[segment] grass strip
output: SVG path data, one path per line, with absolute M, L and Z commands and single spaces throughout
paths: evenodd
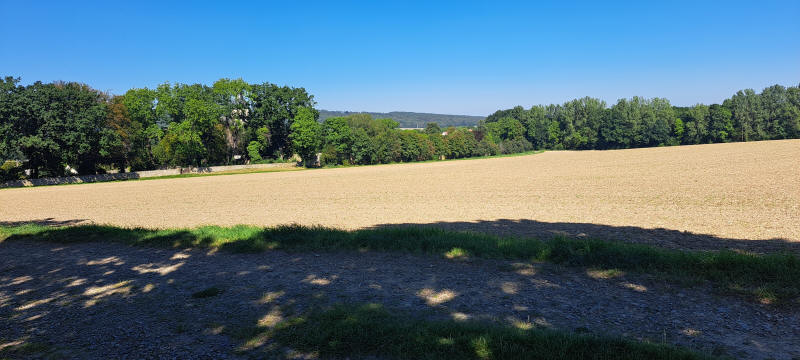
M 526 326 L 503 326 L 498 324 L 473 321 L 428 320 L 406 313 L 387 310 L 375 303 L 361 306 L 341 305 L 291 318 L 270 329 L 265 327 L 250 334 L 262 341 L 266 338 L 301 352 L 316 354 L 323 358 L 369 357 L 373 356 L 404 359 L 704 359 L 709 357 L 673 346 L 585 334 L 570 333 Z
M 749 296 L 761 302 L 800 305 L 800 258 L 790 253 L 760 255 L 739 253 L 731 251 L 685 251 L 666 249 L 645 245 L 595 239 L 580 239 L 557 237 L 549 240 L 515 237 L 504 237 L 478 233 L 450 231 L 433 227 L 407 227 L 368 229 L 349 231 L 328 228 L 297 225 L 285 225 L 265 228 L 241 225 L 230 227 L 208 226 L 186 229 L 168 229 L 160 230 L 92 225 L 60 227 L 27 224 L 15 226 L 0 226 L 0 240 L 26 239 L 59 242 L 115 242 L 137 245 L 176 247 L 203 247 L 234 252 L 257 252 L 278 249 L 290 251 L 318 251 L 361 250 L 392 251 L 494 259 L 509 259 L 648 273 L 689 281 L 709 281 L 720 289 Z

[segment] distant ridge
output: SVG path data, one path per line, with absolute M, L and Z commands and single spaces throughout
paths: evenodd
M 486 118 L 481 116 L 459 115 L 408 112 L 401 112 L 397 111 L 388 113 L 370 112 L 337 111 L 319 110 L 321 122 L 330 117 L 338 117 L 361 113 L 369 114 L 374 118 L 390 118 L 400 123 L 400 128 L 424 128 L 427 123 L 433 122 L 437 123 L 440 127 L 459 126 L 473 126 L 477 125 L 479 121 Z

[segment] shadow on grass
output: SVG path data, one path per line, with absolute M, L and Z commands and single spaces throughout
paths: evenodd
M 211 229 L 164 231 L 87 227 L 39 229 L 40 239 L 75 244 L 102 238 L 128 244 L 161 244 L 169 248 L 98 246 L 49 246 L 17 240 L 34 239 L 32 233 L 11 235 L 0 247 L 0 293 L 0 328 L 5 329 L 0 344 L 0 356 L 113 358 L 134 350 L 141 357 L 174 357 L 178 348 L 182 357 L 224 357 L 233 351 L 257 357 L 282 358 L 302 354 L 326 357 L 373 356 L 411 359 L 430 358 L 503 359 L 507 358 L 614 359 L 684 359 L 704 357 L 680 348 L 604 335 L 605 325 L 588 325 L 596 333 L 572 332 L 571 327 L 551 329 L 525 324 L 450 319 L 459 316 L 461 308 L 475 301 L 459 294 L 474 286 L 481 293 L 497 293 L 520 305 L 541 298 L 551 298 L 549 291 L 565 296 L 574 296 L 566 287 L 530 288 L 541 296 L 506 291 L 490 280 L 465 277 L 466 287 L 443 277 L 466 265 L 447 261 L 454 268 L 420 272 L 401 284 L 396 283 L 386 259 L 397 259 L 396 254 L 367 261 L 356 254 L 346 254 L 335 263 L 323 264 L 314 254 L 275 252 L 265 255 L 241 255 L 235 258 L 170 248 L 174 246 L 213 244 L 225 235 L 245 234 L 246 229 L 215 229 L 216 237 L 206 235 Z M 320 230 L 300 228 L 285 228 L 266 233 L 260 229 L 256 236 L 270 237 L 268 242 L 286 245 Z M 518 280 L 547 281 L 539 276 L 503 273 Z M 409 256 L 397 262 L 420 261 L 407 267 L 420 269 L 426 261 Z M 361 284 L 357 290 L 338 287 L 342 279 Z M 205 346 L 186 346 L 187 338 L 198 337 Z M 670 342 L 682 336 L 679 327 L 670 329 Z M 340 302 L 363 304 L 377 301 L 385 305 L 341 306 Z M 485 309 L 469 305 L 477 318 Z M 218 340 L 218 335 L 232 338 L 234 344 Z M 142 334 L 137 336 L 116 336 L 120 334 Z M 492 295 L 484 301 L 495 301 Z
M 526 219 L 498 219 L 494 220 L 417 223 L 394 223 L 378 225 L 373 228 L 418 227 L 433 227 L 462 232 L 466 231 L 504 236 L 531 237 L 542 239 L 557 237 L 580 238 L 589 238 L 636 243 L 669 249 L 688 250 L 729 250 L 764 254 L 768 253 L 789 252 L 800 255 L 800 241 L 778 238 L 759 240 L 728 238 L 713 235 L 659 228 L 652 229 L 633 226 L 617 226 L 587 223 L 548 222 Z
M 633 342 L 616 338 L 567 333 L 543 329 L 525 329 L 473 322 L 439 321 L 425 320 L 403 312 L 390 311 L 377 304 L 368 304 L 363 306 L 339 305 L 323 310 L 317 310 L 282 323 L 267 333 L 277 342 L 290 345 L 295 349 L 311 353 L 317 353 L 326 358 L 348 358 L 352 356 L 370 356 L 377 355 L 409 359 L 570 359 L 696 359 L 705 357 L 686 350 L 657 344 Z
M 458 228 L 462 223 L 440 224 L 441 226 L 382 226 L 371 229 L 347 231 L 328 228 L 291 225 L 263 228 L 243 225 L 230 227 L 207 226 L 190 229 L 176 229 L 158 230 L 91 225 L 64 227 L 50 227 L 32 224 L 0 228 L 0 241 L 28 239 L 65 243 L 94 241 L 166 247 L 198 247 L 231 252 L 259 252 L 278 249 L 289 251 L 385 251 L 442 255 L 448 257 L 470 257 L 545 262 L 581 267 L 593 267 L 653 274 L 673 279 L 710 282 L 720 290 L 742 294 L 763 303 L 800 304 L 800 257 L 792 253 L 747 254 L 729 250 L 715 251 L 683 251 L 627 242 L 601 240 L 594 238 L 559 235 L 545 239 L 489 235 L 481 233 L 446 230 L 446 228 Z

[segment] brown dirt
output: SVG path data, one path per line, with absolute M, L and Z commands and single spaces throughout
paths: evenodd
M 538 236 L 559 232 L 650 243 L 679 248 L 738 248 L 756 251 L 787 249 L 800 251 L 800 140 L 790 140 L 608 151 L 554 152 L 516 157 L 254 174 L 0 190 L 0 221 L 95 222 L 129 226 L 180 227 L 207 224 L 246 224 L 269 225 L 290 223 L 317 224 L 349 229 L 408 224 L 436 224 L 455 229 Z

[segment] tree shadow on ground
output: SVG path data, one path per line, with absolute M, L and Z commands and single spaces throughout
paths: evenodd
M 419 227 L 436 227 L 449 230 L 474 232 L 505 236 L 532 237 L 544 240 L 560 236 L 575 238 L 589 238 L 620 241 L 657 246 L 662 248 L 686 250 L 720 250 L 725 249 L 757 253 L 791 252 L 800 255 L 800 239 L 795 240 L 778 238 L 759 240 L 728 238 L 713 235 L 659 228 L 652 229 L 633 226 L 617 226 L 587 223 L 549 222 L 525 219 L 499 219 L 493 220 L 417 223 L 393 223 L 377 225 L 370 228 Z
M 259 249 L 263 253 L 230 255 L 207 249 L 217 238 L 188 230 L 161 231 L 92 226 L 45 229 L 39 234 L 42 241 L 51 238 L 58 243 L 34 243 L 13 235 L 0 248 L 0 329 L 10 329 L 0 334 L 0 355 L 18 356 L 25 351 L 51 351 L 85 351 L 88 357 L 117 357 L 133 351 L 156 357 L 174 356 L 177 351 L 187 357 L 224 357 L 232 350 L 248 352 L 270 351 L 269 357 L 281 357 L 283 349 L 272 337 L 278 324 L 310 309 L 342 303 L 377 303 L 426 317 L 452 320 L 491 319 L 515 326 L 552 328 L 563 330 L 615 335 L 681 344 L 712 352 L 719 347 L 741 357 L 765 357 L 776 353 L 797 354 L 798 313 L 763 308 L 756 304 L 706 295 L 707 288 L 674 288 L 639 276 L 599 270 L 576 268 L 549 273 L 544 265 L 496 260 L 443 261 L 440 256 L 395 253 L 321 252 L 296 252 L 268 251 L 319 237 L 317 244 L 333 244 L 349 236 L 343 231 L 311 229 L 254 229 L 251 236 L 215 249 L 233 251 Z M 419 227 L 434 226 L 452 230 L 545 238 L 560 235 L 638 242 L 670 248 L 717 250 L 721 248 L 759 252 L 798 250 L 790 240 L 766 240 L 767 247 L 747 247 L 760 241 L 724 238 L 669 230 L 584 224 L 538 222 L 531 220 L 500 220 L 494 221 L 380 225 L 375 228 Z M 124 244 L 157 245 L 161 248 L 133 247 L 102 243 L 112 237 Z M 781 320 L 770 320 L 765 329 L 760 318 L 778 313 Z M 735 339 L 732 348 L 724 339 Z M 368 236 L 386 236 L 379 232 Z M 334 246 L 323 249 L 344 249 Z
M 345 314 L 328 322 L 351 331 L 351 341 L 362 334 L 367 345 L 350 349 L 348 343 L 329 348 L 325 336 L 337 336 L 308 323 L 283 323 L 309 311 L 344 304 L 378 303 L 422 319 L 462 322 L 469 318 L 490 321 L 522 329 L 530 327 L 617 336 L 653 320 L 657 310 L 638 310 L 634 317 L 624 316 L 625 324 L 610 326 L 586 309 L 589 304 L 610 301 L 614 293 L 628 294 L 633 302 L 649 301 L 647 290 L 629 288 L 628 279 L 607 279 L 581 274 L 563 278 L 529 265 L 497 271 L 499 263 L 443 261 L 439 258 L 404 254 L 358 253 L 313 254 L 275 251 L 258 254 L 221 254 L 200 250 L 133 247 L 99 243 L 58 243 L 14 241 L 0 244 L 0 326 L 5 329 L 0 337 L 0 356 L 37 356 L 111 358 L 131 355 L 149 357 L 225 358 L 233 353 L 274 358 L 297 356 L 274 337 L 310 336 L 309 340 L 294 350 L 325 355 L 348 355 L 348 351 L 383 354 L 380 343 L 387 340 L 369 331 L 386 330 L 369 319 L 383 316 L 380 310 Z M 688 345 L 695 339 L 680 332 L 688 328 L 701 328 L 702 318 L 683 324 L 670 324 L 668 341 Z M 488 336 L 480 327 L 474 327 L 456 340 L 470 344 Z M 661 327 L 654 331 L 640 331 L 634 339 L 661 339 Z M 580 299 L 565 309 L 563 303 L 576 296 Z M 478 358 L 480 354 L 468 348 L 467 358 Z M 575 281 L 586 281 L 586 289 L 575 288 Z M 699 348 L 712 352 L 713 346 L 705 343 Z M 686 306 L 697 308 L 692 299 L 685 299 Z M 427 344 L 438 339 L 416 339 Z M 500 343 L 489 343 L 487 347 L 504 346 Z M 359 322 L 349 321 L 354 314 Z
M 475 259 L 448 261 L 437 256 L 390 253 L 268 251 L 255 254 L 227 254 L 207 249 L 133 247 L 99 242 L 76 242 L 49 243 L 18 240 L 0 243 L 0 330 L 0 355 L 23 356 L 45 353 L 102 358 L 126 356 L 151 357 L 223 358 L 234 352 L 278 358 L 294 355 L 274 339 L 284 330 L 291 334 L 316 328 L 302 323 L 278 329 L 280 324 L 312 309 L 342 304 L 376 303 L 424 318 L 457 321 L 468 319 L 495 321 L 522 329 L 530 327 L 617 336 L 686 345 L 707 352 L 726 352 L 743 357 L 762 357 L 794 351 L 791 325 L 800 322 L 797 313 L 772 313 L 771 330 L 776 333 L 741 341 L 729 348 L 723 339 L 750 335 L 755 319 L 765 311 L 759 305 L 712 297 L 700 289 L 671 289 L 645 278 L 603 271 L 549 269 L 546 265 Z M 185 247 L 209 242 L 185 231 L 154 242 L 168 241 Z M 323 351 L 311 342 L 299 349 L 311 353 Z M 343 326 L 360 327 L 350 321 L 347 313 L 340 319 Z M 480 340 L 482 333 L 476 330 L 469 340 Z M 359 328 L 365 336 L 372 327 Z M 380 337 L 374 349 L 380 355 Z

